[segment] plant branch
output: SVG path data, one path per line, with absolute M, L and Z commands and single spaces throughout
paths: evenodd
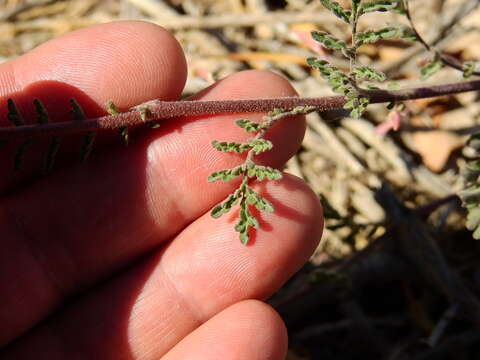
M 433 52 L 437 53 L 441 62 L 445 65 L 455 69 L 463 72 L 463 66 L 461 62 L 456 59 L 445 54 L 439 52 L 424 39 L 417 30 L 413 21 L 409 7 L 409 1 L 405 0 L 404 3 L 405 4 L 406 16 L 412 29 L 414 32 L 418 40 L 423 46 L 427 51 Z M 472 71 L 470 75 L 480 76 L 480 71 Z M 479 5 L 477 0 L 475 6 Z
M 324 111 L 342 109 L 345 102 L 344 96 L 328 96 L 311 98 L 293 97 L 262 99 L 228 100 L 200 101 L 167 101 L 153 100 L 135 107 L 133 111 L 79 121 L 69 121 L 36 125 L 25 125 L 0 128 L 0 140 L 12 140 L 38 136 L 53 136 L 121 128 L 126 126 L 133 127 L 145 124 L 145 119 L 137 109 L 147 108 L 149 113 L 148 122 L 183 116 L 195 116 L 228 113 L 251 113 L 267 111 L 275 109 L 291 109 L 297 106 L 313 106 L 318 111 Z M 386 90 L 361 90 L 361 94 L 369 99 L 371 103 L 383 103 L 441 96 L 471 91 L 480 90 L 480 79 L 462 82 L 392 91 Z

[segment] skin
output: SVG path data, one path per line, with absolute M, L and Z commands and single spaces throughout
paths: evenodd
M 273 214 L 259 214 L 261 228 L 253 234 L 249 246 L 241 245 L 233 228 L 237 213 L 228 214 L 219 219 L 212 219 L 208 211 L 236 188 L 236 182 L 207 184 L 206 177 L 213 171 L 234 166 L 241 162 L 241 156 L 219 153 L 210 146 L 212 139 L 238 141 L 249 137 L 233 123 L 238 118 L 261 119 L 262 114 L 239 114 L 175 119 L 162 125 L 160 129 L 133 134 L 131 144 L 125 148 L 115 135 L 98 137 L 95 150 L 87 163 L 79 165 L 75 158 L 79 139 L 64 139 L 54 172 L 46 177 L 38 177 L 38 165 L 42 160 L 42 143 L 33 145 L 22 172 L 11 174 L 12 149 L 8 148 L 0 156 L 0 246 L 0 291 L 3 297 L 0 312 L 0 359 L 11 359 L 283 359 L 288 345 L 285 326 L 275 311 L 263 302 L 305 263 L 316 247 L 323 228 L 321 210 L 317 197 L 301 179 L 286 175 L 279 181 L 258 183 L 255 188 L 276 206 Z M 42 45 L 27 54 L 0 67 L 0 95 L 4 105 L 6 97 L 14 97 L 23 114 L 33 115 L 29 102 L 38 96 L 52 114 L 52 121 L 62 121 L 68 112 L 68 97 L 75 96 L 89 117 L 104 114 L 103 103 L 112 98 L 121 110 L 153 98 L 173 101 L 180 96 L 186 77 L 186 64 L 182 50 L 173 37 L 160 27 L 142 22 L 121 22 L 96 26 L 71 33 Z M 268 71 L 245 71 L 222 80 L 194 97 L 205 100 L 292 96 L 296 93 L 285 79 Z M 279 167 L 299 148 L 305 129 L 304 118 L 277 123 L 268 136 L 274 143 L 274 149 L 257 158 L 259 163 Z

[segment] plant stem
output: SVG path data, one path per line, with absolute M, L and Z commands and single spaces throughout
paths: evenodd
M 445 65 L 460 71 L 463 71 L 463 64 L 458 60 L 454 58 L 439 52 L 434 49 L 420 34 L 417 30 L 413 21 L 409 7 L 409 0 L 405 0 L 404 3 L 406 15 L 410 25 L 416 36 L 418 40 L 424 47 L 428 51 L 437 53 L 441 62 Z M 480 76 L 480 71 L 473 71 L 470 75 Z M 478 0 L 476 5 L 478 5 Z
M 328 96 L 311 98 L 293 97 L 262 99 L 228 100 L 196 101 L 167 101 L 153 100 L 136 107 L 137 109 L 143 106 L 148 108 L 150 114 L 148 118 L 148 122 L 177 117 L 232 113 L 254 113 L 268 111 L 278 108 L 287 110 L 299 106 L 313 106 L 318 111 L 324 111 L 342 109 L 345 102 L 344 96 Z M 36 136 L 46 136 L 61 135 L 120 128 L 125 126 L 133 127 L 145 124 L 145 120 L 141 118 L 140 111 L 130 111 L 116 115 L 111 115 L 80 121 L 69 121 L 39 125 L 25 125 L 0 128 L 0 140 L 13 140 Z M 470 91 L 480 90 L 480 80 L 468 81 L 448 84 L 391 91 L 387 90 L 360 90 L 361 94 L 369 99 L 371 103 L 382 103 L 434 97 Z

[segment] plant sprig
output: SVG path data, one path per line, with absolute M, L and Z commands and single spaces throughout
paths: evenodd
M 238 221 L 235 226 L 235 230 L 239 233 L 241 244 L 248 244 L 252 229 L 259 229 L 259 222 L 250 210 L 251 205 L 260 211 L 273 212 L 274 208 L 270 202 L 258 194 L 250 185 L 250 181 L 277 180 L 282 178 L 282 173 L 276 169 L 258 164 L 254 161 L 254 157 L 259 154 L 272 149 L 273 145 L 269 140 L 263 138 L 270 128 L 281 119 L 297 115 L 304 115 L 316 110 L 314 106 L 297 106 L 290 110 L 274 109 L 263 117 L 263 122 L 259 123 L 244 119 L 237 120 L 235 124 L 249 134 L 256 133 L 253 138 L 247 139 L 244 143 L 232 142 L 221 142 L 214 140 L 211 145 L 217 150 L 222 152 L 247 153 L 245 160 L 242 164 L 232 168 L 215 171 L 206 180 L 210 182 L 222 180 L 226 182 L 238 177 L 242 179 L 238 188 L 212 209 L 211 216 L 217 218 L 229 212 L 237 203 L 240 208 Z

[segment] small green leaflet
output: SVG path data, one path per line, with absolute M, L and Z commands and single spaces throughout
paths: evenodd
M 343 8 L 338 2 L 331 0 L 320 0 L 323 6 L 329 10 L 335 15 L 339 18 L 341 19 L 348 24 L 350 23 L 351 12 L 348 10 Z
M 243 172 L 245 167 L 243 166 L 239 166 L 231 169 L 226 169 L 217 171 L 211 174 L 207 179 L 208 182 L 214 182 L 212 181 L 222 180 L 226 182 L 236 177 L 240 176 Z
M 263 124 L 258 123 L 245 119 L 240 119 L 235 121 L 236 125 L 243 129 L 248 133 L 251 133 L 256 132 L 262 129 L 263 129 Z
M 365 13 L 374 12 L 378 11 L 383 12 L 395 9 L 398 5 L 398 1 L 388 0 L 375 0 L 377 1 L 372 1 L 366 2 L 361 4 L 360 9 L 361 13 Z
M 425 80 L 429 78 L 443 67 L 443 63 L 441 62 L 440 57 L 437 53 L 434 58 L 421 68 L 421 80 Z
M 404 26 L 398 26 L 394 27 L 387 27 L 377 30 L 370 30 L 362 32 L 356 34 L 356 42 L 355 46 L 358 47 L 362 45 L 376 42 L 380 40 L 391 39 L 400 39 L 406 41 L 416 41 L 416 36 L 414 32 L 411 28 Z

